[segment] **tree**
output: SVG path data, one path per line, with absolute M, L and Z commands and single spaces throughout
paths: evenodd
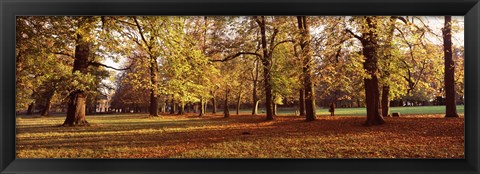
M 377 44 L 378 40 L 377 29 L 377 17 L 369 16 L 364 16 L 366 17 L 361 17 L 360 21 L 362 34 L 361 36 L 355 34 L 350 30 L 346 30 L 361 42 L 362 46 L 362 52 L 365 59 L 363 66 L 366 72 L 369 77 L 364 78 L 364 82 L 366 98 L 367 119 L 365 123 L 366 126 L 377 125 L 384 124 L 385 122 L 379 111 L 380 105 L 380 97 L 378 77 L 377 75 L 378 71 L 378 56 L 377 51 L 378 47 Z
M 454 63 L 453 58 L 452 53 L 453 55 L 452 46 L 452 41 L 451 16 L 445 16 L 444 28 L 442 30 L 443 35 L 444 51 L 444 57 L 445 61 L 444 65 L 445 71 L 444 76 L 445 82 L 444 80 L 445 85 L 446 101 L 446 113 L 445 117 L 459 117 L 456 110 L 456 104 L 455 100 L 456 96 L 455 89 L 455 79 L 454 81 L 455 74 L 454 76 L 455 70 L 455 61 Z
M 92 23 L 96 22 L 94 17 L 84 17 L 79 19 L 78 26 L 78 31 L 76 37 L 76 41 L 73 67 L 72 72 L 75 75 L 80 76 L 87 73 L 89 64 L 89 59 L 92 52 L 91 49 L 90 37 L 90 33 L 93 29 Z M 86 95 L 85 90 L 81 89 L 77 89 L 72 92 L 69 97 L 68 103 L 66 120 L 64 121 L 63 125 L 67 126 L 80 125 L 88 125 L 86 118 Z
M 310 50 L 310 39 L 309 28 L 307 24 L 307 16 L 297 16 L 298 26 L 301 35 L 300 40 L 300 46 L 302 50 L 301 54 L 301 58 L 303 61 L 302 67 L 303 73 L 303 79 L 302 81 L 304 86 L 303 93 L 305 101 L 306 121 L 312 121 L 316 119 L 316 115 L 315 94 L 314 87 L 312 77 L 312 54 Z

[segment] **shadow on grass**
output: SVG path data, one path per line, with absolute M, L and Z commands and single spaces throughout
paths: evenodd
M 43 134 L 45 135 L 17 138 L 17 150 L 43 148 L 54 150 L 58 148 L 75 148 L 100 149 L 104 147 L 133 147 L 137 148 L 154 147 L 181 147 L 185 150 L 198 148 L 187 144 L 205 145 L 240 140 L 251 141 L 283 137 L 292 137 L 301 139 L 302 137 L 311 136 L 320 138 L 328 136 L 339 137 L 359 137 L 367 135 L 372 136 L 378 136 L 383 139 L 398 139 L 406 137 L 417 137 L 436 138 L 444 136 L 463 136 L 463 126 L 463 119 L 423 118 L 412 117 L 386 118 L 387 123 L 379 126 L 365 127 L 361 125 L 366 119 L 362 117 L 319 117 L 317 121 L 306 122 L 304 117 L 292 116 L 277 117 L 272 121 L 265 121 L 265 116 L 233 115 L 228 119 L 218 115 L 200 117 L 191 115 L 185 116 L 179 116 L 171 115 L 158 118 L 140 118 L 143 116 L 109 116 L 118 119 L 110 123 L 98 123 L 88 127 L 65 127 L 47 126 L 25 127 L 17 126 L 17 133 Z M 49 131 L 58 134 L 49 136 Z M 102 116 L 102 120 L 108 118 Z M 133 121 L 128 119 L 138 119 Z

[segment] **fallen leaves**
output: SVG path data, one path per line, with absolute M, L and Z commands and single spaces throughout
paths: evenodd
M 219 115 L 209 115 L 202 117 L 197 117 L 193 115 L 173 116 L 163 116 L 154 119 L 148 118 L 143 115 L 109 115 L 105 116 L 91 116 L 87 119 L 94 126 L 77 128 L 56 127 L 63 121 L 63 117 L 25 118 L 17 119 L 17 158 L 24 158 L 464 158 L 464 118 L 446 119 L 439 115 L 429 115 L 403 116 L 399 118 L 386 118 L 387 123 L 379 126 L 366 127 L 362 126 L 365 118 L 357 116 L 327 117 L 321 117 L 317 120 L 312 122 L 305 122 L 304 118 L 291 116 L 279 117 L 272 121 L 265 121 L 263 116 L 240 115 L 223 118 Z

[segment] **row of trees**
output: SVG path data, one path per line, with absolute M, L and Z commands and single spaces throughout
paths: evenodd
M 383 117 L 389 116 L 389 101 L 401 99 L 413 101 L 446 95 L 447 116 L 457 116 L 455 109 L 455 97 L 463 95 L 463 45 L 452 47 L 452 33 L 462 29 L 447 16 L 440 35 L 424 23 L 427 18 L 419 17 L 385 16 L 334 17 L 276 16 L 220 17 L 216 16 L 162 17 L 147 16 L 131 17 L 115 16 L 87 17 L 17 17 L 17 108 L 25 108 L 39 102 L 44 103 L 47 113 L 51 102 L 63 102 L 69 107 L 64 125 L 88 124 L 85 118 L 85 109 L 95 104 L 95 96 L 101 95 L 101 89 L 116 89 L 112 101 L 112 108 L 117 109 L 148 104 L 150 116 L 157 116 L 168 107 L 172 113 L 182 114 L 186 105 L 197 105 L 202 116 L 209 104 L 215 114 L 219 98 L 223 101 L 225 118 L 229 116 L 228 107 L 230 98 L 235 99 L 238 107 L 242 103 L 250 103 L 253 115 L 258 114 L 259 105 L 264 106 L 267 120 L 273 120 L 277 104 L 294 104 L 298 106 L 301 115 L 305 115 L 308 122 L 316 119 L 316 100 L 326 104 L 339 101 L 354 101 L 359 105 L 364 102 L 368 111 L 366 125 L 375 125 L 384 123 Z M 119 70 L 113 86 L 104 83 L 111 73 L 107 69 Z M 106 59 L 119 61 L 122 67 L 103 64 Z M 434 40 L 443 38 L 443 44 Z

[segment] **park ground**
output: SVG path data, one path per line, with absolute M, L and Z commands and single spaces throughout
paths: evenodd
M 464 127 L 463 106 L 457 107 L 461 118 L 443 118 L 444 107 L 438 106 L 428 107 L 406 107 L 392 108 L 392 112 L 400 112 L 402 117 L 387 117 L 385 125 L 366 127 L 361 125 L 367 118 L 361 114 L 365 108 L 336 109 L 339 116 L 331 117 L 324 111 L 319 112 L 318 120 L 311 122 L 305 122 L 303 117 L 291 115 L 285 112 L 272 121 L 265 121 L 263 115 L 253 116 L 245 112 L 226 118 L 221 114 L 214 115 L 210 114 L 198 118 L 197 114 L 173 115 L 164 115 L 154 118 L 141 114 L 91 115 L 86 117 L 92 126 L 80 127 L 60 127 L 66 117 L 64 115 L 46 116 L 16 116 L 17 132 L 16 150 L 18 158 L 464 158 Z

